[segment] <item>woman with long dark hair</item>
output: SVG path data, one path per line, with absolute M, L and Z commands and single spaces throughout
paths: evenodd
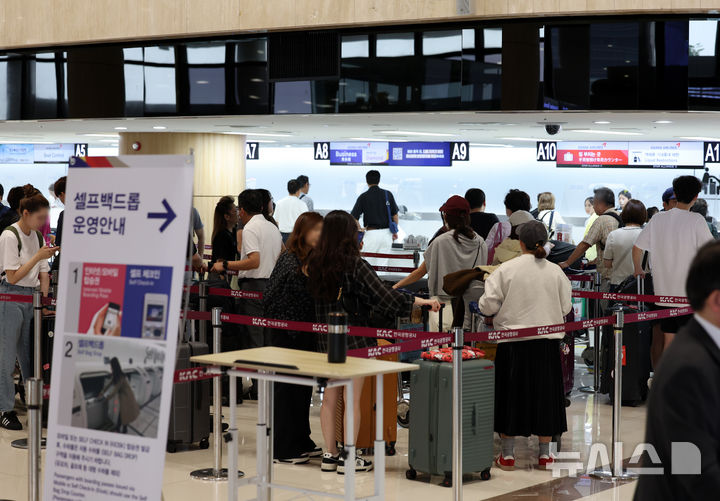
M 350 325 L 369 326 L 378 319 L 394 318 L 399 315 L 408 316 L 414 306 L 429 305 L 434 312 L 440 309 L 439 301 L 421 299 L 394 290 L 384 284 L 372 268 L 360 255 L 360 240 L 362 235 L 357 220 L 345 211 L 334 210 L 326 216 L 318 245 L 310 254 L 307 266 L 309 290 L 315 301 L 317 322 L 328 323 L 330 313 L 342 311 L 347 312 Z M 341 388 L 326 388 L 321 413 L 321 425 L 326 446 L 321 466 L 323 471 L 345 472 L 345 459 L 341 457 L 335 440 L 336 432 L 335 416 Z M 360 396 L 362 391 L 363 379 L 356 379 L 354 383 L 354 436 L 358 434 L 360 423 Z M 375 339 L 355 336 L 349 336 L 348 349 L 362 348 L 375 345 Z M 372 463 L 358 456 L 348 460 L 355 465 L 355 471 L 370 471 Z M 327 353 L 327 336 L 319 336 L 318 350 Z
M 211 235 L 212 255 L 209 268 L 212 268 L 215 263 L 221 263 L 225 261 L 234 261 L 237 253 L 237 243 L 235 230 L 238 220 L 238 209 L 232 196 L 222 196 L 217 204 L 214 211 L 212 237 Z
M 487 247 L 483 238 L 476 234 L 470 225 L 470 206 L 465 198 L 458 196 L 451 196 L 440 209 L 445 225 L 446 231 L 438 236 L 429 244 L 424 256 L 425 258 L 420 267 L 392 287 L 396 289 L 413 283 L 419 280 L 427 274 L 430 296 L 436 298 L 442 302 L 449 302 L 453 299 L 443 289 L 443 279 L 448 274 L 486 264 L 487 260 Z M 443 326 L 438 326 L 439 320 L 437 315 L 431 316 L 430 330 L 435 331 L 444 331 L 453 324 L 453 316 L 451 312 L 444 312 Z
M 128 429 L 128 425 L 134 421 L 139 416 L 140 408 L 133 391 L 130 385 L 117 357 L 113 357 L 110 361 L 111 373 L 111 379 L 106 385 L 100 393 L 108 400 L 117 395 L 118 401 L 119 413 L 115 432 L 126 434 Z
M 24 195 L 18 206 L 18 220 L 3 230 L 0 236 L 0 294 L 28 296 L 29 301 L 36 286 L 40 286 L 43 296 L 47 296 L 49 288 L 49 260 L 59 248 L 46 246 L 40 230 L 47 220 L 50 206 L 46 198 L 29 184 L 22 187 Z M 0 306 L 0 427 L 19 431 L 22 427 L 14 410 L 15 398 L 15 385 L 13 379 L 13 372 L 17 358 L 23 379 L 31 377 L 30 348 L 30 328 L 33 315 L 32 302 L 1 301 Z
M 263 298 L 263 312 L 265 317 L 284 320 L 314 322 L 316 318 L 313 299 L 307 290 L 307 277 L 304 272 L 310 252 L 315 248 L 320 238 L 324 218 L 316 212 L 307 212 L 300 215 L 288 240 L 286 249 L 280 256 L 270 277 Z M 318 457 L 322 455 L 322 449 L 318 448 L 310 436 L 309 412 L 312 395 L 312 387 L 308 386 L 276 383 L 274 393 L 275 404 L 274 431 L 274 460 L 279 463 L 292 464 L 306 463 L 311 457 Z M 311 333 L 280 330 L 272 330 L 272 345 L 280 347 L 311 351 L 317 351 L 317 336 Z
M 495 464 L 503 470 L 513 470 L 515 466 L 514 437 L 536 435 L 539 439 L 538 467 L 542 469 L 550 468 L 554 460 L 549 451 L 551 437 L 567 431 L 563 378 L 559 344 L 565 333 L 561 332 L 498 343 L 496 359 L 494 428 L 502 438 L 502 451 Z M 485 281 L 485 290 L 478 303 L 483 316 L 494 316 L 494 327 L 499 330 L 510 330 L 559 324 L 563 323 L 566 314 L 572 309 L 571 284 L 559 266 L 546 259 L 547 228 L 537 220 L 518 225 L 517 231 L 522 255 L 500 265 Z

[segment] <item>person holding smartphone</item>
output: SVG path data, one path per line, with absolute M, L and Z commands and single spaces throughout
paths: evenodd
M 24 190 L 25 196 L 21 199 L 18 211 L 20 217 L 18 221 L 5 229 L 0 236 L 0 294 L 29 296 L 29 302 L 2 301 L 0 306 L 0 427 L 12 430 L 21 430 L 22 426 L 14 410 L 15 392 L 13 373 L 16 357 L 19 363 L 23 380 L 31 376 L 30 343 L 30 324 L 33 314 L 31 295 L 35 289 L 40 286 L 43 296 L 47 296 L 49 288 L 49 260 L 60 248 L 46 246 L 40 230 L 48 219 L 50 205 L 48 200 L 31 185 L 25 185 Z

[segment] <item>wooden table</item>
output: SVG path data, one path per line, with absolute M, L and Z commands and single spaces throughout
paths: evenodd
M 374 472 L 375 484 L 374 495 L 365 499 L 380 500 L 384 498 L 385 448 L 383 438 L 383 375 L 419 369 L 417 365 L 362 358 L 348 357 L 346 363 L 338 364 L 328 363 L 326 354 L 275 347 L 264 347 L 252 349 L 191 357 L 192 362 L 226 368 L 230 378 L 229 397 L 230 440 L 228 446 L 228 469 L 231 473 L 237 470 L 238 447 L 236 420 L 236 378 L 247 376 L 258 380 L 257 477 L 241 479 L 242 483 L 257 483 L 257 500 L 268 501 L 272 498 L 272 489 L 277 488 L 355 501 L 355 455 L 354 418 L 353 379 L 376 376 L 376 438 L 374 448 Z M 345 476 L 345 494 L 337 494 L 298 488 L 274 483 L 272 474 L 273 454 L 272 418 L 273 414 L 273 382 L 279 382 L 311 386 L 318 384 L 327 387 L 346 387 L 347 422 L 345 428 L 345 450 L 347 454 Z M 228 475 L 228 501 L 236 501 L 238 482 L 237 475 Z

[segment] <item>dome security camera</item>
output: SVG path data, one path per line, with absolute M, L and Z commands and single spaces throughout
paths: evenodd
M 555 135 L 559 133 L 563 127 L 559 124 L 555 124 L 549 123 L 545 125 L 545 129 L 548 135 Z

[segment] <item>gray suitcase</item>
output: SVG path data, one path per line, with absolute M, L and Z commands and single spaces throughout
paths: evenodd
M 409 469 L 406 473 L 407 479 L 416 479 L 418 471 L 445 476 L 441 485 L 449 487 L 452 483 L 452 364 L 432 361 L 418 360 L 420 370 L 412 372 L 410 410 L 411 416 L 409 438 Z M 495 372 L 493 362 L 483 359 L 463 361 L 463 473 L 480 472 L 482 480 L 489 480 L 494 457 L 493 447 L 494 393 Z
M 197 443 L 201 449 L 207 449 L 209 445 L 210 417 L 210 379 L 191 382 L 174 384 L 167 443 L 167 452 L 173 453 L 177 451 L 179 445 L 186 445 Z M 196 342 L 182 342 L 178 344 L 177 353 L 176 370 L 190 368 L 190 356 L 209 354 L 209 349 L 207 344 Z

